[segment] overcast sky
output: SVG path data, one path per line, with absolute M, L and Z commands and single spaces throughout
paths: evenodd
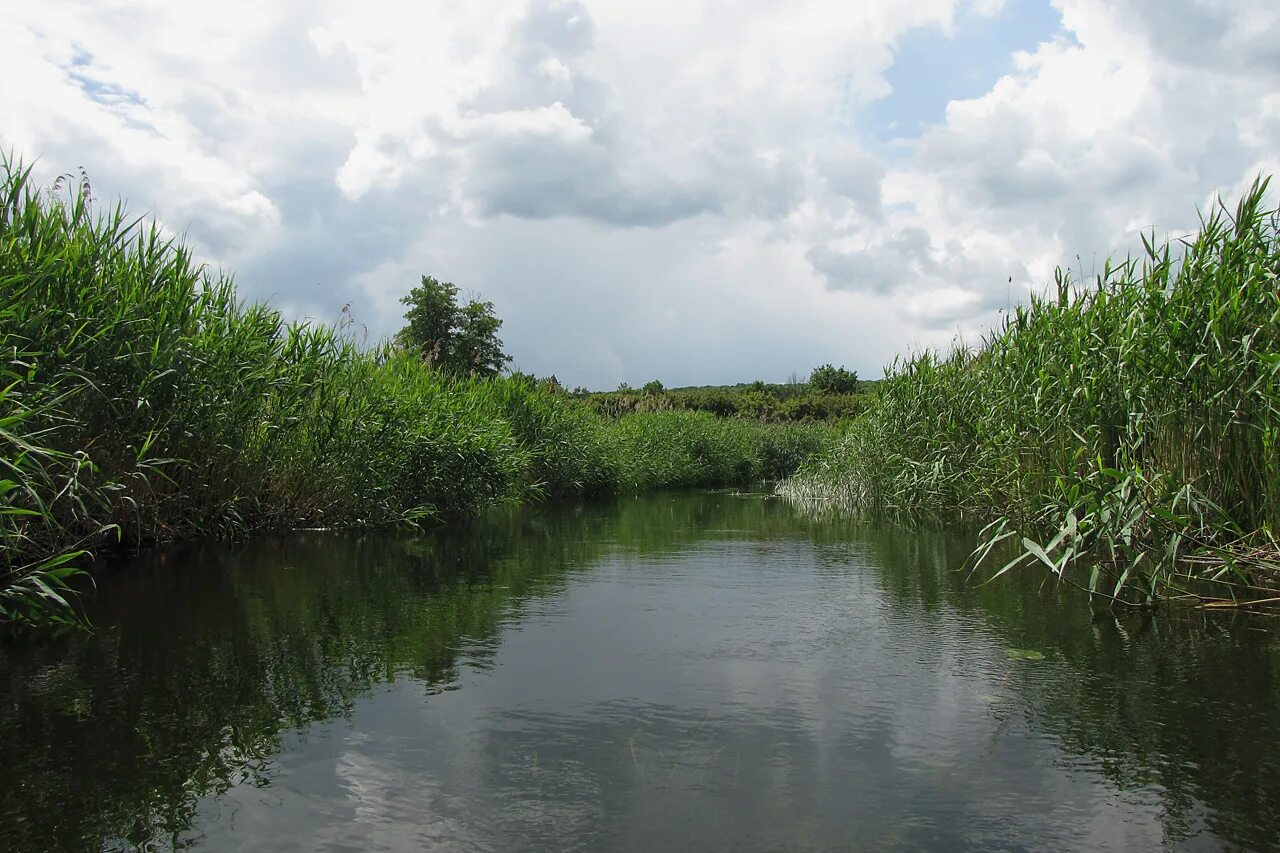
M 1131 251 L 1144 228 L 1178 236 L 1194 229 L 1197 210 L 1220 192 L 1232 197 L 1258 172 L 1280 172 L 1280 4 L 1272 0 L 734 0 L 539 0 L 512 2 L 225 0 L 216 3 L 43 0 L 11 4 L 0 19 L 0 145 L 38 163 L 45 179 L 83 165 L 99 197 L 123 196 L 187 238 L 210 263 L 234 272 L 243 296 L 271 300 L 289 315 L 335 321 L 344 305 L 376 337 L 400 327 L 399 297 L 428 273 L 496 304 L 507 350 L 523 370 L 599 389 L 656 378 L 673 385 L 783 379 L 829 361 L 874 377 L 896 353 L 977 337 L 1007 305 L 1046 285 L 1058 263 L 1093 272 L 1107 256 Z

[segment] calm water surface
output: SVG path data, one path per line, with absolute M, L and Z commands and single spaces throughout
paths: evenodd
M 964 536 L 807 519 L 777 500 L 702 492 L 513 511 L 445 532 L 416 535 L 303 533 L 231 546 L 152 552 L 102 580 L 92 605 L 95 633 L 0 650 L 0 849 L 408 850 L 424 849 L 1001 850 L 1275 849 L 1280 843 L 1280 639 L 1274 618 L 1094 615 L 1077 595 L 1042 588 L 1034 575 L 975 590 L 954 571 L 972 544 Z M 1043 660 L 1019 660 L 1009 650 L 1038 652 Z

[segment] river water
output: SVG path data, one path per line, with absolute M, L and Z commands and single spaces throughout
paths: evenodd
M 90 604 L 94 632 L 0 648 L 0 847 L 16 850 L 185 849 L 230 850 L 964 850 L 1275 849 L 1280 843 L 1280 640 L 1275 617 L 1093 614 L 1082 597 L 1030 574 L 978 588 L 958 572 L 972 537 L 809 517 L 761 494 L 691 493 L 506 511 L 441 532 L 360 535 L 312 532 L 229 545 L 154 551 L 104 575 Z

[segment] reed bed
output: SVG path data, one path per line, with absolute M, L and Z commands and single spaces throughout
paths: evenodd
M 1019 308 L 975 347 L 957 346 L 947 353 L 927 352 L 895 363 L 840 441 L 780 488 L 797 501 L 836 503 L 880 513 L 946 518 L 986 524 L 972 561 L 994 576 L 1031 564 L 1106 601 L 1143 605 L 1174 597 L 1216 606 L 1251 604 L 1280 596 L 1280 551 L 1275 540 L 1280 507 L 1280 215 L 1267 202 L 1268 180 L 1258 179 L 1232 210 L 1221 202 L 1202 218 L 1199 233 L 1173 246 L 1145 238 L 1143 255 L 1111 266 L 1086 285 L 1059 271 L 1052 292 Z
M 603 493 L 687 484 L 719 485 L 791 473 L 828 435 L 826 428 L 720 422 L 683 413 L 637 415 L 615 422 L 520 375 L 487 380 L 451 378 L 390 345 L 362 346 L 340 326 L 288 322 L 270 306 L 240 301 L 231 278 L 201 266 L 182 242 L 166 238 L 154 222 L 130 216 L 122 205 L 100 209 L 84 176 L 37 188 L 27 168 L 6 159 L 0 172 L 0 623 L 60 624 L 79 620 L 70 583 L 106 550 L 168 539 L 237 535 L 260 529 L 407 524 L 474 514 L 495 504 L 545 496 Z

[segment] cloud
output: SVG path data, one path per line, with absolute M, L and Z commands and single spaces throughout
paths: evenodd
M 894 290 L 930 309 L 908 310 L 922 324 L 976 326 L 1009 298 L 1046 284 L 1054 264 L 1079 266 L 1086 275 L 1100 268 L 1106 257 L 1138 249 L 1141 230 L 1179 236 L 1196 228 L 1195 205 L 1208 203 L 1216 192 L 1237 193 L 1244 176 L 1273 166 L 1276 135 L 1273 60 L 1254 48 L 1280 35 L 1277 13 L 1262 2 L 1230 8 L 1187 3 L 1187 15 L 1156 14 L 1139 0 L 1125 4 L 1062 0 L 1063 34 L 1016 55 L 1010 72 L 979 98 L 950 102 L 943 121 L 924 132 L 911 146 L 911 156 L 888 170 L 883 180 L 890 232 L 856 252 L 839 253 L 820 243 L 808 256 L 833 286 Z M 912 296 L 939 269 L 951 280 L 924 286 L 924 291 L 952 295 L 935 300 Z M 923 254 L 916 231 L 928 233 L 933 254 Z
M 719 203 L 711 186 L 669 185 L 665 182 L 645 184 L 629 179 L 621 171 L 610 148 L 599 140 L 592 128 L 557 101 L 549 107 L 485 115 L 468 124 L 462 145 L 462 164 L 456 188 L 461 206 L 478 217 L 506 215 L 539 220 L 558 216 L 576 216 L 614 225 L 661 225 L 716 209 Z
M 816 246 L 810 249 L 806 256 L 817 270 L 822 273 L 833 287 L 887 293 L 909 282 L 935 274 L 940 267 L 932 256 L 932 246 L 927 232 L 914 226 L 897 230 L 887 239 L 871 247 L 841 252 L 825 246 Z
M 923 228 L 908 226 L 887 231 L 888 236 L 873 245 L 844 251 L 821 245 L 811 248 L 805 256 L 831 288 L 895 297 L 898 316 L 926 330 L 954 330 L 964 320 L 990 315 L 994 309 L 1007 308 L 1025 294 L 1030 282 L 1030 273 L 1016 255 L 1001 256 L 989 246 L 954 240 L 937 247 Z
M 880 220 L 883 214 L 882 208 L 881 185 L 885 170 L 884 164 L 850 143 L 841 141 L 825 145 L 816 152 L 814 158 L 814 170 L 823 182 L 827 195 L 832 198 L 848 201 L 857 212 L 872 220 Z
M 351 199 L 419 180 L 448 185 L 455 207 L 476 219 L 506 215 L 526 218 L 577 217 L 610 225 L 653 227 L 704 214 L 780 217 L 801 199 L 804 152 L 758 143 L 739 123 L 758 120 L 762 103 L 708 116 L 698 102 L 713 92 L 699 92 L 695 99 L 661 105 L 652 115 L 630 112 L 623 92 L 604 78 L 594 19 L 582 3 L 539 0 L 506 15 L 496 37 L 472 41 L 466 50 L 454 47 L 454 61 L 442 74 L 437 61 L 422 59 L 444 45 L 418 45 L 416 26 L 406 26 L 409 39 L 399 40 L 380 30 L 372 40 L 344 21 L 317 31 L 313 38 L 326 51 L 347 50 L 362 71 L 362 86 L 369 103 L 396 103 L 385 116 L 376 111 L 357 132 L 357 141 L 339 176 L 339 185 Z M 690 136 L 690 128 L 653 127 L 654 118 L 681 122 L 684 109 L 695 122 L 713 118 L 702 136 Z M 431 98 L 417 97 L 423 77 L 439 81 Z M 720 91 L 732 80 L 720 77 L 714 87 Z M 679 85 L 669 77 L 654 84 Z M 662 71 L 677 75 L 685 70 L 673 67 Z
M 1015 5 L 985 0 L 747 3 L 599 0 L 374 0 L 357 8 L 329 1 L 243 0 L 231 8 L 150 3 L 110 10 L 77 0 L 22 5 L 0 23 L 0 74 L 17 84 L 0 90 L 0 143 L 35 158 L 42 177 L 86 166 L 99 197 L 124 196 L 191 240 L 204 259 L 233 269 L 247 297 L 270 297 L 292 314 L 332 320 L 345 303 L 375 336 L 395 331 L 401 294 L 423 273 L 441 275 L 496 302 L 509 348 L 523 368 L 598 387 L 661 378 L 667 385 L 782 377 L 830 360 L 872 375 L 897 352 L 977 332 L 1066 263 L 1090 269 L 1137 246 L 1139 230 L 1183 234 L 1196 226 L 1195 204 L 1238 191 L 1257 171 L 1280 169 L 1279 11 L 1270 3 L 1056 0 L 1057 33 L 1023 25 L 1028 41 L 998 61 L 982 52 Z M 944 39 L 974 97 L 949 101 L 944 112 L 897 100 L 886 76 L 918 33 Z

